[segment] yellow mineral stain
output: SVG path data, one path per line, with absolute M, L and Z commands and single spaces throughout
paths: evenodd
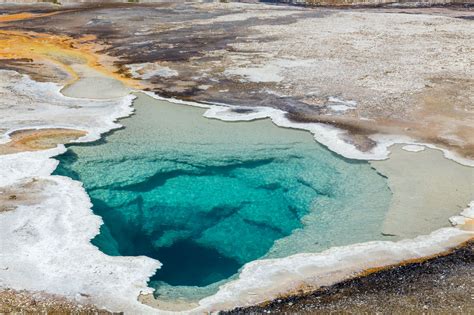
M 59 11 L 54 11 L 56 12 L 42 13 L 33 13 L 25 12 L 21 13 L 9 14 L 0 15 L 0 23 L 24 20 L 27 19 L 31 19 L 49 16 L 51 16 L 59 13 Z
M 72 79 L 69 84 L 79 79 L 80 75 L 74 70 L 73 65 L 78 64 L 86 65 L 91 68 L 109 77 L 119 80 L 127 86 L 134 88 L 143 88 L 143 86 L 136 80 L 121 75 L 113 64 L 114 58 L 96 53 L 104 47 L 97 43 L 95 35 L 85 35 L 79 38 L 74 38 L 64 35 L 54 35 L 41 33 L 10 30 L 0 30 L 0 59 L 26 59 L 39 62 L 48 61 L 69 74 Z M 8 21 L 16 21 L 48 15 L 57 14 L 60 12 L 54 12 L 41 15 L 29 13 L 23 13 L 0 16 L 0 23 Z
M 55 70 L 60 69 L 68 73 L 71 80 L 65 83 L 70 84 L 81 78 L 81 74 L 75 70 L 75 65 L 86 66 L 101 73 L 105 76 L 115 78 L 131 88 L 142 88 L 138 81 L 125 77 L 119 74 L 113 64 L 115 60 L 108 56 L 96 53 L 104 47 L 96 43 L 97 38 L 92 35 L 85 35 L 79 38 L 72 38 L 68 36 L 13 30 L 0 29 L 0 60 L 11 59 L 20 59 L 52 66 Z M 11 141 L 6 144 L 0 145 L 0 155 L 28 151 L 42 150 L 54 147 L 60 143 L 66 143 L 86 135 L 85 131 L 64 129 L 43 129 L 41 130 L 25 130 L 11 134 Z M 60 13 L 60 11 L 46 14 L 23 13 L 0 16 L 0 28 L 4 22 L 17 21 Z M 9 27 L 15 24 L 10 22 Z M 26 68 L 30 65 L 26 63 Z
M 48 149 L 56 147 L 59 143 L 67 143 L 86 135 L 87 133 L 80 130 L 57 128 L 52 128 L 48 129 L 37 129 L 39 130 L 32 129 L 17 131 L 11 134 L 10 135 L 11 141 L 4 144 L 0 144 L 0 155 L 9 154 L 27 151 L 36 151 Z

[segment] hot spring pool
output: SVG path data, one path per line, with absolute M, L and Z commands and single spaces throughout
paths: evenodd
M 392 196 L 385 179 L 366 162 L 349 160 L 336 155 L 317 143 L 309 132 L 276 127 L 270 120 L 229 123 L 202 117 L 203 109 L 156 100 L 140 93 L 134 104 L 136 114 L 120 121 L 124 127 L 93 143 L 69 145 L 67 152 L 58 157 L 60 163 L 55 174 L 71 177 L 82 182 L 91 198 L 94 212 L 105 220 L 100 232 L 91 242 L 108 255 L 145 255 L 159 260 L 164 264 L 151 279 L 150 284 L 161 298 L 178 298 L 197 299 L 215 292 L 219 284 L 233 277 L 244 264 L 255 259 L 282 257 L 301 252 L 318 252 L 333 246 L 382 239 L 382 224 Z

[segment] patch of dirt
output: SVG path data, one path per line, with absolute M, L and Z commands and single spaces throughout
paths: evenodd
M 97 315 L 114 314 L 91 305 L 83 305 L 66 299 L 62 297 L 41 292 L 36 292 L 20 291 L 9 289 L 2 289 L 0 292 L 0 314 L 14 314 L 18 313 L 23 314 L 76 314 L 84 315 L 92 314 Z
M 33 180 L 19 184 L 14 186 L 0 187 L 0 213 L 15 210 L 18 205 L 32 205 L 40 202 L 42 195 L 43 190 L 44 180 L 33 179 Z

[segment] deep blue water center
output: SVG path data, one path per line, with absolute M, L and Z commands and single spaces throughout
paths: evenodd
M 205 287 L 226 279 L 235 274 L 247 262 L 263 257 L 282 257 L 300 252 L 319 251 L 333 246 L 379 239 L 381 227 L 391 196 L 385 180 L 365 162 L 352 161 L 339 157 L 316 143 L 309 133 L 276 127 L 268 120 L 249 122 L 229 123 L 202 118 L 202 109 L 155 100 L 141 94 L 135 102 L 136 114 L 121 121 L 125 128 L 113 132 L 95 143 L 69 145 L 66 153 L 58 157 L 60 164 L 55 173 L 82 181 L 92 200 L 94 212 L 103 218 L 104 224 L 92 242 L 108 255 L 145 255 L 160 260 L 163 264 L 150 283 L 158 289 L 171 286 Z

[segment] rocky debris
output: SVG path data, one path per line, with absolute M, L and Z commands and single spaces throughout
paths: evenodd
M 41 292 L 36 292 L 20 291 L 9 289 L 2 289 L 0 292 L 0 313 L 3 314 L 17 313 L 26 314 L 78 314 L 82 315 L 91 314 L 97 315 L 114 314 L 91 305 L 84 305 L 66 299 L 62 297 Z
M 368 314 L 376 313 L 393 314 L 424 313 L 422 312 L 449 314 L 472 314 L 474 310 L 473 290 L 474 286 L 474 241 L 446 256 L 431 259 L 423 262 L 404 265 L 377 272 L 367 276 L 350 280 L 329 287 L 323 288 L 306 296 L 293 296 L 277 299 L 264 305 L 235 309 L 229 312 L 221 312 L 221 314 L 278 313 L 313 313 L 324 314 L 345 313 Z

